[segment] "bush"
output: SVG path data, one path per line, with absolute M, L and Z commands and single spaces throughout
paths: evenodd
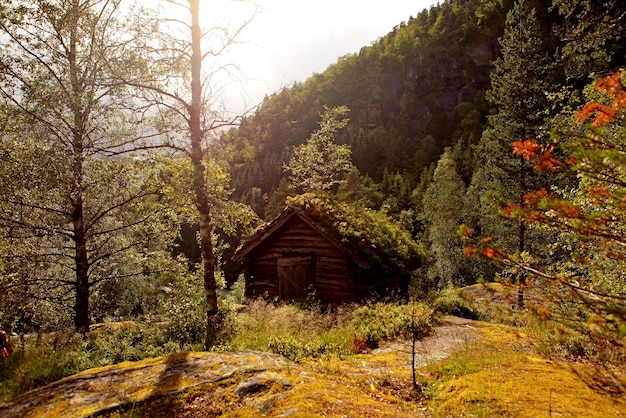
M 254 350 L 275 352 L 295 361 L 311 358 L 339 357 L 371 348 L 384 340 L 426 335 L 432 325 L 431 316 L 432 310 L 423 304 L 389 304 L 379 303 L 362 306 L 343 306 L 330 309 L 316 304 L 301 306 L 281 304 L 277 305 L 260 300 L 248 302 L 245 311 L 228 311 L 219 336 L 219 345 L 213 350 Z M 188 342 L 194 340 L 193 327 L 205 322 L 185 317 L 183 310 L 173 312 L 169 323 L 149 325 L 132 322 L 97 324 L 86 337 L 72 332 L 42 335 L 37 341 L 28 341 L 23 345 L 18 343 L 14 353 L 0 369 L 0 402 L 5 402 L 24 392 L 90 368 L 170 354 L 183 350 L 201 349 L 201 344 L 192 345 Z
M 273 340 L 276 347 L 276 338 L 282 339 L 292 337 L 303 343 L 322 336 L 332 330 L 332 334 L 337 341 L 342 340 L 343 336 L 335 332 L 341 313 L 324 312 L 319 305 L 314 304 L 307 307 L 283 304 L 276 305 L 261 299 L 249 301 L 244 311 L 238 313 L 232 312 L 227 315 L 218 338 L 219 344 L 218 349 L 274 351 L 270 348 L 270 340 Z
M 207 322 L 206 317 L 204 289 L 200 275 L 190 275 L 188 276 L 181 276 L 171 287 L 172 289 L 163 303 L 163 310 L 164 318 L 167 322 L 166 333 L 167 340 L 176 342 L 183 346 L 191 348 L 204 342 L 206 334 L 206 326 Z
M 460 295 L 459 289 L 447 289 L 439 293 L 432 303 L 433 310 L 437 313 L 445 315 L 451 315 L 474 320 L 482 318 L 482 315 L 478 308 L 472 303 Z
M 305 341 L 294 336 L 270 336 L 269 349 L 274 353 L 282 355 L 291 360 L 295 361 L 299 361 L 305 358 L 321 358 L 344 355 L 348 353 L 347 347 L 343 344 L 336 342 L 328 342 L 318 338 L 307 341 Z
M 296 361 L 306 358 L 318 358 L 336 355 L 341 356 L 376 347 L 381 341 L 399 338 L 408 338 L 414 334 L 419 338 L 425 336 L 432 326 L 431 309 L 422 304 L 389 304 L 379 303 L 362 306 L 343 306 L 331 309 L 325 309 L 321 305 L 312 304 L 305 307 L 284 304 L 274 305 L 262 300 L 250 301 L 245 312 L 230 315 L 220 337 L 220 349 L 272 351 Z
M 533 318 L 527 328 L 532 335 L 536 345 L 536 350 L 543 356 L 550 358 L 556 357 L 578 362 L 583 361 L 590 361 L 597 364 L 605 364 L 622 365 L 626 363 L 626 346 L 613 344 L 610 338 L 584 331 L 582 332 L 566 323 L 561 323 Z
M 364 339 L 366 346 L 371 347 L 377 346 L 380 341 L 401 338 L 408 338 L 413 336 L 421 338 L 427 335 L 433 325 L 431 316 L 432 310 L 425 305 L 420 303 L 398 304 L 391 304 L 378 303 L 357 307 L 348 325 L 356 337 L 353 341 L 354 345 L 358 345 L 358 338 Z

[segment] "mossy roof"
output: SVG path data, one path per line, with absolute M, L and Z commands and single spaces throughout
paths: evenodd
M 391 272 L 409 269 L 417 262 L 417 246 L 408 233 L 389 217 L 379 212 L 345 203 L 337 203 L 328 198 L 308 194 L 289 199 L 287 207 L 274 220 L 262 225 L 242 244 L 233 257 L 233 261 L 241 261 L 274 234 L 279 231 L 294 217 L 298 217 L 323 236 L 349 258 L 353 260 L 362 268 L 382 269 Z

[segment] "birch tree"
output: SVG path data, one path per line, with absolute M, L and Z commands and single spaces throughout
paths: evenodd
M 250 20 L 247 20 L 233 28 L 218 25 L 204 30 L 200 24 L 200 0 L 189 0 L 185 2 L 163 2 L 167 16 L 161 16 L 158 11 L 138 31 L 144 30 L 143 41 L 135 44 L 137 59 L 133 71 L 118 72 L 119 81 L 143 91 L 142 100 L 157 110 L 163 121 L 161 128 L 167 133 L 156 146 L 168 148 L 188 158 L 192 164 L 192 181 L 199 228 L 199 243 L 201 251 L 207 322 L 207 347 L 213 344 L 215 331 L 219 324 L 216 278 L 216 260 L 214 252 L 212 209 L 207 191 L 211 186 L 207 184 L 206 167 L 210 140 L 216 138 L 221 128 L 234 125 L 240 116 L 230 116 L 224 107 L 219 80 L 236 70 L 235 66 L 224 64 L 220 60 L 236 42 L 237 37 Z M 257 12 L 251 2 L 250 19 Z
M 344 117 L 350 110 L 344 106 L 331 108 L 325 107 L 321 115 L 320 128 L 311 134 L 307 142 L 295 148 L 289 163 L 285 165 L 284 170 L 295 189 L 298 193 L 303 193 L 315 191 L 336 191 L 338 187 L 344 180 L 349 172 L 354 169 L 351 160 L 351 151 L 348 145 L 339 145 L 335 143 L 335 135 L 348 124 L 348 119 Z
M 4 283 L 6 291 L 19 287 L 32 289 L 38 298 L 66 303 L 73 297 L 73 321 L 76 329 L 86 333 L 90 323 L 90 294 L 104 281 L 122 277 L 130 279 L 141 271 L 139 267 L 133 271 L 127 262 L 115 262 L 122 254 L 147 248 L 149 242 L 164 231 L 142 229 L 160 210 L 147 201 L 158 192 L 151 164 L 146 160 L 126 158 L 125 153 L 152 134 L 141 129 L 141 109 L 136 108 L 131 92 L 111 78 L 112 69 L 127 61 L 130 22 L 124 20 L 119 0 L 26 0 L 0 2 L 0 35 L 4 42 L 0 54 L 0 115 L 2 158 L 0 205 L 0 225 L 8 244 L 6 268 L 12 268 L 14 281 Z

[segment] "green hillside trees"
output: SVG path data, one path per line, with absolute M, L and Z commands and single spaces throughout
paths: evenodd
M 554 70 L 546 47 L 543 43 L 535 11 L 519 0 L 507 15 L 505 32 L 501 39 L 502 57 L 495 62 L 495 68 L 491 78 L 491 87 L 487 94 L 488 99 L 495 109 L 495 113 L 489 117 L 488 126 L 483 133 L 476 152 L 477 163 L 468 192 L 474 219 L 477 223 L 474 227 L 484 235 L 493 235 L 500 246 L 511 252 L 524 252 L 535 242 L 542 246 L 541 241 L 533 240 L 524 222 L 507 220 L 501 216 L 500 208 L 505 202 L 519 201 L 524 193 L 535 188 L 542 180 L 523 159 L 511 154 L 511 144 L 515 141 L 531 138 L 543 142 L 546 135 L 542 130 L 546 117 L 545 110 L 549 108 L 548 92 L 555 87 L 550 82 Z M 524 279 L 520 276 L 518 280 L 522 283 Z
M 432 181 L 428 187 L 423 197 L 421 218 L 426 227 L 426 237 L 430 244 L 430 252 L 433 264 L 428 273 L 430 280 L 438 282 L 439 288 L 464 285 L 467 279 L 464 275 L 465 258 L 463 254 L 463 247 L 457 231 L 461 223 L 464 212 L 465 187 L 456 169 L 456 165 L 451 156 L 451 150 L 447 149 L 437 164 Z

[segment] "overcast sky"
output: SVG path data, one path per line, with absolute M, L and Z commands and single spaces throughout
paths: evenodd
M 436 0 L 256 0 L 261 9 L 237 39 L 243 42 L 232 50 L 232 61 L 238 64 L 245 79 L 243 89 L 249 105 L 258 104 L 264 97 L 296 81 L 303 81 L 315 73 L 321 73 L 340 57 L 350 53 L 357 53 L 361 47 L 369 45 L 392 30 L 397 25 L 436 3 Z M 241 6 L 241 16 L 232 16 L 233 23 L 250 15 L 251 7 Z M 201 7 L 209 7 L 214 3 L 201 2 Z M 232 92 L 228 95 L 237 95 Z

